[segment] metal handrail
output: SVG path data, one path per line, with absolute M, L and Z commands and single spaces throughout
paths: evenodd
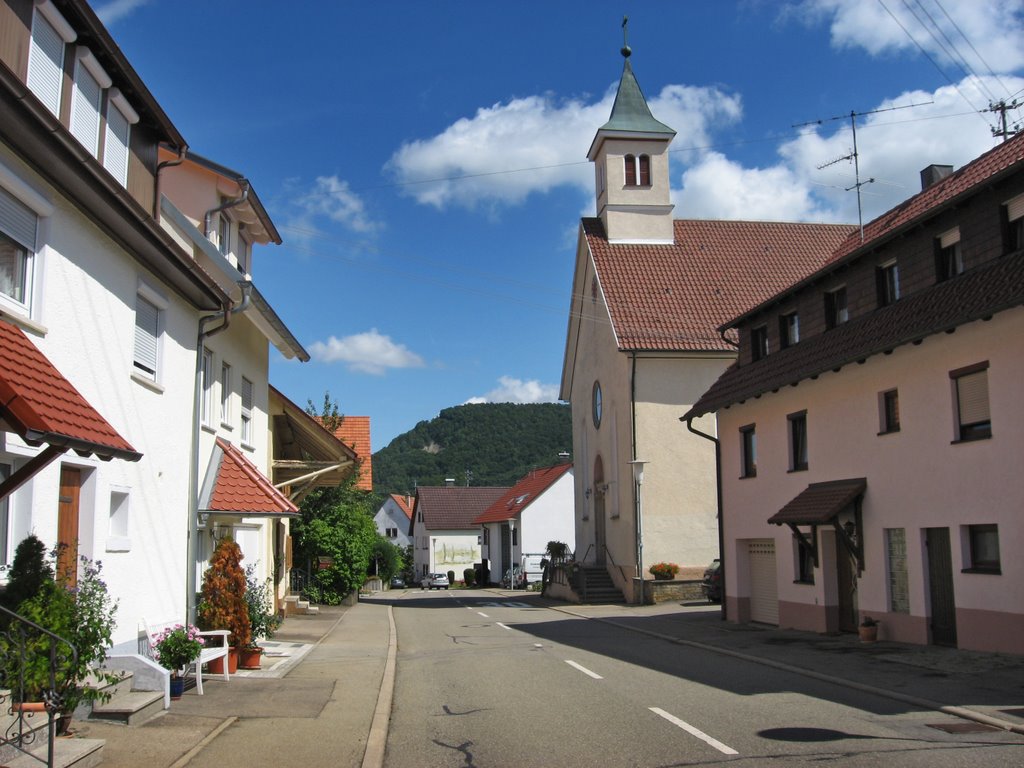
M 68 661 L 68 657 L 58 651 L 62 644 L 70 650 L 70 667 L 77 665 L 78 651 L 67 639 L 0 605 L 0 621 L 6 625 L 0 635 L 0 683 L 4 689 L 0 691 L 0 712 L 15 718 L 0 734 L 0 748 L 12 748 L 47 766 L 53 768 L 57 717 L 63 707 L 63 697 L 57 688 L 57 672 L 62 663 Z M 37 709 L 27 707 L 25 673 L 27 663 L 35 657 L 32 646 L 44 640 L 48 643 L 48 689 L 40 690 L 42 710 L 47 714 L 47 746 L 44 758 L 34 754 L 30 750 L 36 743 L 38 731 L 30 725 Z M 17 678 L 11 680 L 13 671 Z

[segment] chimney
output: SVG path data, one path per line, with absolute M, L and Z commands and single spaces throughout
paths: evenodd
M 448 487 L 454 487 L 455 483 L 455 479 L 453 478 L 445 478 L 445 486 Z
M 951 175 L 953 171 L 953 165 L 937 165 L 933 164 L 920 171 L 921 185 L 923 191 L 945 178 Z

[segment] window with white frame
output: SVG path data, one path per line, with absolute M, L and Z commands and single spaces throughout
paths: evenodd
M 226 362 L 222 361 L 220 379 L 220 418 L 222 425 L 229 426 L 231 417 L 230 408 L 231 384 L 231 366 Z
M 848 304 L 846 287 L 842 286 L 825 293 L 825 310 L 826 328 L 831 329 L 843 324 L 849 320 Z
M 787 415 L 789 438 L 789 453 L 790 457 L 789 468 L 791 472 L 808 470 L 807 414 L 806 410 Z
M 799 316 L 797 312 L 791 312 L 780 316 L 780 344 L 783 349 L 794 345 L 800 341 L 800 331 Z
M 937 281 L 942 282 L 963 273 L 965 267 L 960 242 L 960 231 L 958 226 L 938 236 L 935 240 L 936 268 L 936 275 Z
M 386 536 L 393 539 L 398 537 L 398 529 L 395 527 L 386 527 Z
M 134 374 L 154 382 L 159 381 L 160 374 L 161 337 L 163 330 L 164 314 L 167 305 L 165 300 L 147 286 L 140 284 L 136 299 L 135 327 L 133 365 Z
M 99 144 L 103 90 L 111 87 L 112 81 L 88 48 L 80 45 L 76 50 L 76 61 L 74 75 L 70 121 L 70 131 L 94 157 L 99 157 Z
M 243 445 L 252 445 L 252 421 L 253 399 L 253 385 L 251 381 L 242 376 L 241 383 L 241 440 Z
M 878 307 L 888 306 L 896 302 L 900 297 L 899 267 L 895 259 L 879 265 L 876 269 L 876 275 Z
M 130 139 L 131 126 L 139 121 L 139 116 L 132 108 L 118 89 L 114 88 L 109 92 L 103 159 L 103 165 L 122 186 L 127 186 L 129 163 Z
M 107 552 L 126 552 L 131 550 L 130 531 L 130 494 L 128 488 L 118 487 L 112 487 L 110 494 L 108 529 L 106 548 Z
M 213 407 L 213 371 L 214 359 L 212 351 L 204 347 L 202 351 L 201 366 L 201 402 L 200 406 L 201 414 L 201 422 L 205 425 L 210 425 L 212 421 Z
M 21 308 L 28 309 L 31 293 L 32 263 L 36 248 L 38 224 L 36 212 L 0 185 L 0 294 Z
M 224 212 L 221 212 L 219 216 L 218 231 L 218 247 L 221 254 L 227 257 L 230 252 L 231 236 L 231 222 Z
M 33 12 L 28 62 L 27 85 L 32 92 L 46 107 L 53 114 L 59 118 L 64 72 L 65 45 L 75 42 L 77 35 L 50 0 L 36 3 Z

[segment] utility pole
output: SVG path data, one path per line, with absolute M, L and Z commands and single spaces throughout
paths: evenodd
M 993 137 L 1001 137 L 1004 142 L 1021 131 L 1021 127 L 1020 122 L 1015 123 L 1011 128 L 1008 124 L 1007 115 L 1008 111 L 1017 109 L 1024 105 L 1015 99 L 1008 103 L 1004 100 L 992 103 L 990 103 L 988 109 L 984 111 L 1000 114 L 999 127 L 995 127 L 991 129 Z

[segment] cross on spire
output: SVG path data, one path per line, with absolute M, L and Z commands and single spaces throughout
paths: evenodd
M 620 52 L 623 56 L 623 57 L 628 59 L 631 54 L 631 49 L 628 43 L 628 16 L 624 16 L 622 23 L 623 34 L 624 40 L 624 44 Z

